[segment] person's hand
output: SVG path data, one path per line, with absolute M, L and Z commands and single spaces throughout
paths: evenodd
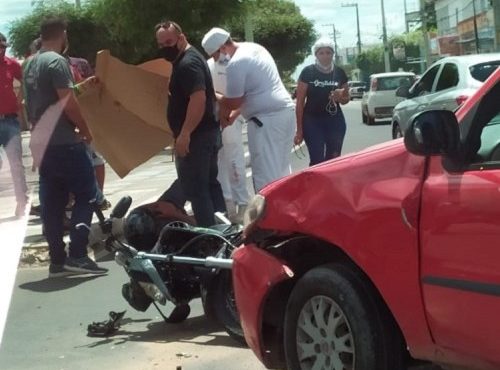
M 341 101 L 343 92 L 343 89 L 336 89 L 333 91 L 331 91 L 330 95 L 330 99 L 332 103 L 336 103 Z
M 232 111 L 229 116 L 228 121 L 228 125 L 230 125 L 234 124 L 234 123 L 239 116 L 240 115 L 239 111 Z
M 76 88 L 76 94 L 79 96 L 85 94 L 90 91 L 99 87 L 100 87 L 100 81 L 96 76 L 92 76 L 79 83 L 75 86 Z
M 176 154 L 180 157 L 184 157 L 189 153 L 190 135 L 186 134 L 185 134 L 181 132 L 181 133 L 177 138 L 175 142 L 175 150 Z
M 296 145 L 300 145 L 302 143 L 303 139 L 303 132 L 301 131 L 297 131 L 294 139 L 294 144 Z

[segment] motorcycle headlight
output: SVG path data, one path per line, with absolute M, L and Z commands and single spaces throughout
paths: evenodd
M 264 215 L 265 209 L 265 197 L 260 194 L 256 194 L 252 199 L 248 205 L 245 213 L 243 219 L 244 232 L 243 233 L 246 237 L 250 232 L 255 223 Z

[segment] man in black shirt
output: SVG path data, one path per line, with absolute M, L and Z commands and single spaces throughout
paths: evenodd
M 212 226 L 215 222 L 214 215 L 216 211 L 225 212 L 225 205 L 221 187 L 217 179 L 217 153 L 221 145 L 220 128 L 215 116 L 215 94 L 211 77 L 205 58 L 193 47 L 189 44 L 179 25 L 170 21 L 159 23 L 155 28 L 156 38 L 161 56 L 173 64 L 173 68 L 169 86 L 170 94 L 167 115 L 170 127 L 174 135 L 175 143 L 176 162 L 178 177 L 187 198 L 191 202 L 195 218 L 198 226 Z

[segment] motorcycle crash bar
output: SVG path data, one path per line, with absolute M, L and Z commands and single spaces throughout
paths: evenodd
M 210 256 L 205 258 L 198 258 L 179 256 L 170 255 L 150 254 L 142 252 L 139 252 L 137 256 L 139 258 L 144 258 L 152 260 L 161 261 L 172 263 L 184 264 L 193 265 L 203 266 L 213 268 L 232 269 L 233 260 L 228 258 L 222 258 L 214 257 Z

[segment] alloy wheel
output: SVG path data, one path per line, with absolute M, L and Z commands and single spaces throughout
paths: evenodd
M 298 359 L 302 370 L 320 370 L 324 369 L 341 370 L 354 370 L 355 358 L 354 340 L 352 332 L 344 312 L 340 308 L 331 298 L 324 296 L 315 296 L 306 302 L 300 313 L 297 324 L 296 343 Z

